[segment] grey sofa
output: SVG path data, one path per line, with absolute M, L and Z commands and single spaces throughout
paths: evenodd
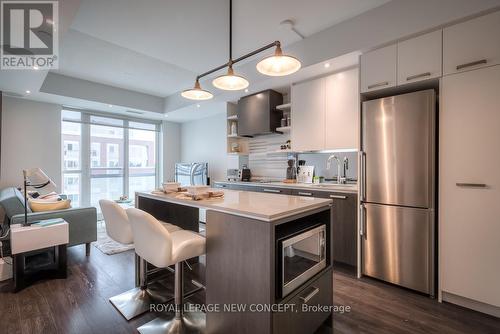
M 86 255 L 90 254 L 90 243 L 97 240 L 97 215 L 96 208 L 92 207 L 82 208 L 72 208 L 63 210 L 43 212 L 31 212 L 28 206 L 28 221 L 31 222 L 45 219 L 62 218 L 69 223 L 69 246 L 84 244 L 86 245 Z M 10 187 L 0 190 L 0 204 L 4 210 L 9 224 L 19 224 L 24 222 L 24 200 L 23 196 L 19 190 L 13 187 Z

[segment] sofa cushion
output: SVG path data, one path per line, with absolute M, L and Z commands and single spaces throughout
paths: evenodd
M 9 219 L 14 215 L 24 213 L 24 198 L 20 191 L 14 187 L 8 187 L 0 190 L 0 204 L 3 208 L 6 214 Z M 28 212 L 31 212 L 30 208 L 28 206 Z
M 71 208 L 71 202 L 69 199 L 61 200 L 47 200 L 29 199 L 29 206 L 33 212 L 41 212 L 61 210 L 67 209 Z

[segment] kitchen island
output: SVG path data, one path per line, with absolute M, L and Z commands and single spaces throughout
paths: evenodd
M 242 191 L 224 190 L 224 197 L 196 201 L 179 198 L 178 194 L 155 194 L 143 192 L 136 193 L 136 206 L 160 219 L 190 230 L 198 230 L 198 210 L 206 209 L 206 305 L 217 307 L 217 312 L 206 312 L 207 333 L 314 333 L 321 324 L 332 317 L 330 308 L 333 304 L 332 259 L 332 200 Z M 294 263 L 289 263 L 290 252 L 299 254 L 308 253 L 302 260 L 308 261 L 306 267 L 301 267 Z M 285 246 L 303 235 L 314 235 L 294 245 L 294 249 L 284 250 Z M 307 306 L 325 306 L 321 311 L 315 312 Z

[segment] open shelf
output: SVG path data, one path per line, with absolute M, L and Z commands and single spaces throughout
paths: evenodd
M 276 109 L 281 110 L 287 110 L 291 108 L 291 103 L 288 103 L 284 104 L 276 106 Z
M 227 137 L 230 138 L 246 138 L 241 136 L 240 136 L 236 134 L 228 134 Z
M 289 126 L 285 126 L 287 127 L 280 127 L 276 128 L 276 131 L 284 133 L 286 133 L 290 132 L 291 127 Z

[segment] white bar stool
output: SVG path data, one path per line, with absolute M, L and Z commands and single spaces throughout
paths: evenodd
M 164 288 L 160 283 L 147 283 L 147 266 L 145 260 L 141 259 L 139 261 L 140 268 L 139 273 L 139 286 L 109 299 L 116 309 L 128 320 L 133 318 L 148 311 L 151 303 L 159 302 L 162 303 L 167 301 L 170 296 L 164 292 Z M 103 216 L 105 221 L 106 231 L 109 237 L 115 241 L 124 244 L 132 244 L 134 240 L 130 223 L 127 215 L 124 209 L 119 205 L 113 201 L 101 199 L 99 202 Z M 181 230 L 181 228 L 165 222 L 160 222 L 161 227 L 170 232 Z
M 202 312 L 183 312 L 183 297 L 193 294 L 183 295 L 183 264 L 185 260 L 205 254 L 205 238 L 197 233 L 186 230 L 181 230 L 170 232 L 163 228 L 160 222 L 151 215 L 139 209 L 131 208 L 126 210 L 133 231 L 136 253 L 142 258 L 159 268 L 165 268 L 171 265 L 175 264 L 175 286 L 174 290 L 175 306 L 175 314 L 169 314 L 155 319 L 138 328 L 138 331 L 142 334 L 171 333 L 204 333 L 206 327 L 205 314 Z

